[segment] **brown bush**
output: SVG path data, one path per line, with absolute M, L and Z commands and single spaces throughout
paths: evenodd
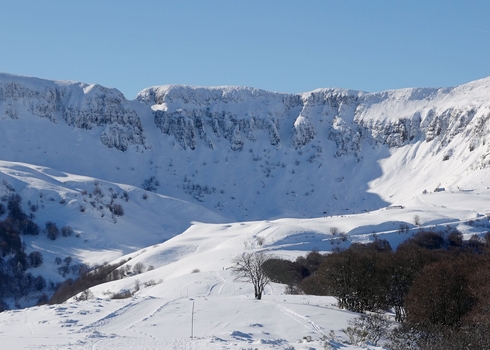
M 92 271 L 84 272 L 78 280 L 68 279 L 59 286 L 50 300 L 48 304 L 57 304 L 62 303 L 77 294 L 94 286 L 111 280 L 114 276 L 113 272 L 119 267 L 127 262 L 123 260 L 116 264 L 110 264 L 104 265 L 93 270 Z
M 470 292 L 468 282 L 468 272 L 463 263 L 444 260 L 429 265 L 423 269 L 415 279 L 407 297 L 406 305 L 409 322 L 419 324 L 428 324 L 452 326 L 460 325 L 464 316 L 470 311 L 474 303 L 474 299 Z

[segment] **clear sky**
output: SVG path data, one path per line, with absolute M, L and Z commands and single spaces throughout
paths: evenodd
M 295 0 L 139 0 L 3 0 L 0 9 L 0 72 L 51 79 L 80 81 L 118 88 L 131 100 L 145 87 L 168 84 L 185 84 L 206 86 L 227 85 L 248 86 L 282 92 L 302 92 L 324 87 L 339 87 L 372 92 L 405 87 L 430 87 L 453 86 L 490 76 L 490 0 Z

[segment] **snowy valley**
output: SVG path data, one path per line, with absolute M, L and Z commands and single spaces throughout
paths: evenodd
M 40 251 L 44 261 L 40 266 L 26 268 L 26 272 L 45 278 L 46 286 L 24 297 L 2 296 L 9 310 L 0 313 L 0 338 L 12 348 L 187 349 L 323 349 L 326 344 L 334 349 L 354 349 L 342 331 L 357 314 L 337 308 L 334 297 L 284 294 L 285 285 L 273 283 L 266 288 L 263 301 L 254 300 L 251 285 L 234 281 L 230 268 L 234 257 L 245 252 L 262 251 L 293 260 L 313 250 L 325 252 L 383 238 L 394 248 L 418 230 L 457 228 L 465 239 L 490 231 L 490 157 L 490 77 L 453 88 L 429 89 L 407 89 L 373 93 L 336 89 L 321 89 L 300 94 L 287 94 L 240 87 L 159 86 L 147 88 L 130 101 L 117 90 L 80 82 L 54 81 L 0 74 L 0 195 L 5 208 L 14 194 L 20 195 L 22 212 L 41 228 L 38 235 L 21 235 L 26 254 Z M 42 295 L 53 295 L 52 285 L 77 277 L 78 269 L 123 261 L 128 273 L 123 278 L 90 288 L 83 298 L 72 298 L 64 304 L 33 306 Z M 72 234 L 49 239 L 47 222 L 72 229 Z M 191 335 L 191 307 L 195 306 L 193 339 Z M 130 292 L 130 298 L 113 300 L 113 296 Z M 0 218 L 4 221 L 9 214 L 7 209 Z M 5 262 L 12 256 L 4 253 Z

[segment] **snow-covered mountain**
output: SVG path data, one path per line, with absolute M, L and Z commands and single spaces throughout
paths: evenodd
M 156 86 L 144 90 L 131 102 L 117 90 L 78 82 L 54 81 L 0 74 L 0 203 L 6 207 L 20 194 L 23 213 L 43 230 L 48 222 L 73 229 L 73 234 L 52 241 L 45 233 L 21 235 L 26 254 L 41 252 L 45 262 L 39 266 L 29 265 L 18 279 L 30 287 L 29 280 L 40 274 L 50 283 L 22 299 L 8 291 L 2 296 L 10 309 L 34 304 L 41 293 L 52 294 L 51 285 L 76 276 L 81 262 L 90 266 L 132 258 L 121 269 L 140 263 L 149 268 L 145 272 L 93 287 L 91 299 L 83 303 L 71 299 L 69 306 L 45 306 L 1 313 L 0 322 L 6 330 L 0 338 L 10 347 L 51 348 L 123 347 L 183 349 L 261 348 L 322 347 L 327 339 L 332 348 L 346 348 L 340 331 L 355 314 L 336 309 L 331 298 L 284 295 L 283 286 L 272 284 L 260 306 L 251 299 L 251 285 L 235 282 L 228 268 L 237 254 L 262 250 L 292 259 L 311 250 L 327 251 L 381 235 L 395 246 L 417 229 L 449 226 L 458 228 L 466 239 L 489 229 L 489 157 L 490 77 L 454 88 L 432 89 L 408 89 L 373 93 L 336 89 L 322 89 L 300 94 L 275 93 L 251 88 L 227 87 Z M 198 339 L 188 340 L 188 309 L 194 301 L 199 309 L 196 320 Z M 4 252 L 3 261 L 14 272 L 16 255 Z M 131 292 L 134 297 L 120 301 L 110 300 L 112 294 Z M 0 218 L 6 220 L 10 207 Z
M 1 74 L 0 79 L 0 159 L 44 166 L 67 172 L 154 190 L 158 193 L 198 204 L 232 220 L 248 220 L 284 217 L 311 217 L 377 209 L 411 195 L 396 183 L 417 182 L 416 191 L 432 190 L 436 187 L 473 187 L 473 176 L 488 166 L 486 138 L 489 132 L 490 102 L 490 78 L 453 88 L 433 89 L 409 89 L 372 93 L 335 89 L 323 89 L 301 94 L 274 93 L 251 88 L 221 87 L 162 86 L 145 89 L 131 102 L 117 90 L 76 82 L 52 81 Z

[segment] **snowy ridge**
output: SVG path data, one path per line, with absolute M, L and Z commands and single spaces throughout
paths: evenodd
M 232 150 L 242 150 L 235 144 L 240 141 L 256 141 L 255 130 L 269 130 L 271 145 L 290 144 L 290 130 L 295 130 L 300 123 L 295 119 L 310 118 L 327 124 L 315 125 L 305 145 L 313 139 L 314 131 L 334 129 L 337 117 L 347 124 L 355 123 L 352 129 L 366 137 L 393 146 L 399 146 L 421 139 L 431 141 L 438 136 L 446 142 L 453 136 L 465 130 L 467 134 L 481 132 L 486 123 L 489 108 L 490 77 L 454 88 L 430 89 L 407 89 L 370 93 L 339 89 L 321 89 L 301 94 L 274 93 L 258 89 L 242 87 L 201 87 L 170 85 L 147 88 L 138 94 L 136 100 L 145 104 L 153 110 L 156 125 L 162 132 L 174 136 L 180 147 L 195 149 L 197 139 L 202 139 L 209 148 L 214 146 L 209 143 L 210 135 L 227 138 Z M 53 81 L 0 74 L 0 98 L 3 117 L 19 118 L 31 115 L 47 118 L 55 123 L 63 120 L 69 125 L 89 130 L 99 126 L 105 126 L 101 139 L 103 145 L 125 151 L 131 145 L 139 145 L 147 148 L 141 122 L 146 116 L 117 90 L 105 88 L 99 85 L 65 81 Z M 396 135 L 388 139 L 381 135 L 391 135 L 394 131 Z M 170 128 L 171 123 L 177 123 L 179 128 Z M 471 125 L 472 119 L 478 119 L 477 125 Z M 277 133 L 280 128 L 289 132 Z M 125 135 L 119 135 L 122 127 Z M 477 130 L 466 130 L 468 126 Z M 298 132 L 304 135 L 304 130 Z
M 308 117 L 313 120 L 327 122 L 311 131 L 307 142 L 299 143 L 303 146 L 314 138 L 315 130 L 318 134 L 321 129 L 335 128 L 337 118 L 348 124 L 354 123 L 352 129 L 368 139 L 387 144 L 391 147 L 404 145 L 413 141 L 423 140 L 431 141 L 438 136 L 447 143 L 451 137 L 463 131 L 471 133 L 467 128 L 474 117 L 480 120 L 477 127 L 482 127 L 488 114 L 489 78 L 454 88 L 432 89 L 407 89 L 374 93 L 367 93 L 338 89 L 320 89 L 307 93 L 295 95 L 272 93 L 250 88 L 224 87 L 207 88 L 184 86 L 166 86 L 149 88 L 141 92 L 137 98 L 151 105 L 155 112 L 155 119 L 165 119 L 168 124 L 172 120 L 185 119 L 190 122 L 181 125 L 193 130 L 186 133 L 193 136 L 193 142 L 204 135 L 203 131 L 209 124 L 216 135 L 228 135 L 238 128 L 243 139 L 256 140 L 253 134 L 256 120 L 269 120 L 278 128 L 282 126 L 290 130 L 293 124 L 295 128 L 299 123 L 296 118 L 303 120 Z M 214 126 L 221 121 L 226 120 L 229 128 L 220 134 Z M 187 143 L 179 141 L 181 137 L 166 129 L 161 131 L 174 136 L 185 149 Z M 282 139 L 289 140 L 289 133 L 282 133 Z M 272 140 L 270 145 L 277 145 L 281 140 Z M 281 123 L 286 119 L 291 119 L 286 123 Z
M 468 187 L 467 177 L 490 164 L 489 149 L 485 141 L 489 131 L 490 101 L 490 77 L 453 88 L 431 89 L 408 89 L 371 93 L 340 89 L 322 89 L 300 94 L 285 94 L 244 87 L 199 87 L 172 85 L 152 87 L 143 90 L 134 101 L 129 101 L 117 90 L 82 83 L 54 81 L 0 74 L 0 159 L 43 165 L 63 171 L 139 187 L 150 178 L 160 186 L 151 186 L 158 193 L 198 204 L 235 220 L 287 217 L 316 217 L 321 215 L 377 209 L 398 199 L 376 184 L 381 175 L 401 182 L 421 178 L 416 191 L 438 187 Z M 419 175 L 421 170 L 432 174 L 430 185 Z M 264 202 L 265 211 L 255 204 Z M 422 163 L 415 168 L 412 159 Z M 441 175 L 440 167 L 448 171 Z
M 100 133 L 100 141 L 107 147 L 124 151 L 131 145 L 146 147 L 140 120 L 120 91 L 113 89 L 109 89 L 96 84 L 87 84 L 83 83 L 50 81 L 33 78 L 25 78 L 9 75 L 0 75 L 0 113 L 2 119 L 9 118 L 13 119 L 24 118 L 31 116 L 46 118 L 54 123 L 64 122 L 70 126 L 87 130 L 103 127 Z

